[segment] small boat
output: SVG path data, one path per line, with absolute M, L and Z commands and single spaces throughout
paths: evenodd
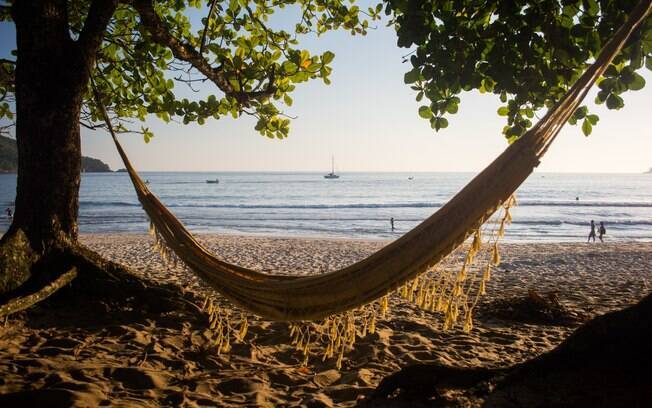
M 409 176 L 408 179 L 408 180 L 412 180 L 415 178 L 413 176 Z
M 332 156 L 332 167 L 331 172 L 323 176 L 326 179 L 339 179 L 340 176 L 334 173 L 334 156 Z
M 217 179 L 211 180 L 206 180 L 206 183 L 213 184 L 217 184 L 219 183 L 219 179 L 215 178 Z

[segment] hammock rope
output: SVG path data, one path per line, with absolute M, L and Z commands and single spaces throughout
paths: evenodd
M 294 322 L 326 319 L 332 345 L 329 355 L 342 349 L 341 345 L 355 337 L 355 328 L 351 329 L 353 310 L 369 307 L 382 311 L 386 308 L 387 295 L 399 289 L 404 296 L 436 311 L 448 307 L 447 318 L 458 320 L 453 309 L 461 305 L 466 313 L 465 318 L 470 321 L 470 312 L 478 301 L 471 294 L 472 281 L 463 274 L 480 251 L 494 263 L 499 261 L 496 237 L 488 250 L 482 251 L 480 232 L 483 225 L 499 208 L 504 211 L 497 236 L 501 235 L 505 224 L 509 222 L 509 207 L 513 204 L 512 195 L 538 165 L 541 159 L 564 125 L 579 106 L 593 84 L 604 72 L 630 36 L 650 12 L 652 0 L 642 0 L 631 13 L 629 18 L 605 46 L 595 61 L 540 121 L 502 153 L 445 205 L 411 231 L 365 259 L 339 270 L 312 276 L 294 277 L 290 273 L 274 275 L 263 273 L 226 262 L 211 254 L 156 197 L 139 177 L 119 142 L 100 96 L 93 85 L 98 106 L 134 186 L 139 200 L 150 219 L 153 233 L 164 258 L 173 261 L 181 260 L 187 267 L 223 296 L 244 310 L 268 319 Z M 433 281 L 447 282 L 437 270 L 437 264 L 457 249 L 472 235 L 473 241 L 455 283 L 447 289 L 436 285 Z M 211 316 L 211 324 L 229 333 L 235 330 L 218 315 L 212 301 L 207 299 L 206 306 Z M 298 327 L 293 332 L 298 348 L 308 348 L 310 333 Z M 464 298 L 469 302 L 441 305 L 442 297 L 436 298 L 436 293 Z M 483 293 L 492 266 L 485 265 L 479 281 Z M 228 335 L 220 343 L 220 348 L 228 348 Z M 429 273 L 432 279 L 417 279 L 425 273 Z M 238 333 L 246 332 L 246 318 Z M 372 320 L 366 319 L 365 327 L 372 326 Z

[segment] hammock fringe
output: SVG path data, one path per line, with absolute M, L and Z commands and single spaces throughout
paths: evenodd
M 594 83 L 599 79 L 633 32 L 645 19 L 652 7 L 652 0 L 641 0 L 624 23 L 604 47 L 593 63 L 558 102 L 528 131 L 518 140 L 512 144 L 443 207 L 408 233 L 365 259 L 343 269 L 313 276 L 299 277 L 266 274 L 228 263 L 211 254 L 156 197 L 138 175 L 120 144 L 96 87 L 91 83 L 98 106 L 134 186 L 139 199 L 150 219 L 156 247 L 164 261 L 173 264 L 180 261 L 225 298 L 243 310 L 268 319 L 292 322 L 293 344 L 308 358 L 315 342 L 327 343 L 324 359 L 337 356 L 337 367 L 341 366 L 344 349 L 354 345 L 358 326 L 361 333 L 370 330 L 377 314 L 386 315 L 389 294 L 395 293 L 425 309 L 443 313 L 443 330 L 451 329 L 463 318 L 463 330 L 469 330 L 473 327 L 472 314 L 480 296 L 485 292 L 492 268 L 500 263 L 498 241 L 511 221 L 510 208 L 516 203 L 513 194 L 538 164 L 564 125 L 579 106 Z M 207 309 L 218 352 L 228 352 L 232 339 L 243 338 L 247 331 L 247 319 L 234 326 L 228 311 L 219 311 L 209 298 Z M 457 252 L 468 237 L 473 237 L 459 268 L 453 268 L 450 259 L 456 259 Z M 498 209 L 501 213 L 499 221 L 485 224 Z M 492 227 L 491 233 L 479 231 L 490 223 Z M 482 245 L 482 235 L 490 237 Z

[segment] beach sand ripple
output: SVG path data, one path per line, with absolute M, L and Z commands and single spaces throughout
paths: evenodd
M 189 316 L 177 311 L 141 314 L 134 310 L 128 318 L 106 315 L 99 322 L 38 307 L 10 318 L 0 331 L 0 405 L 5 406 L 289 406 L 322 407 L 355 405 L 357 399 L 371 391 L 383 377 L 409 364 L 432 362 L 465 367 L 475 366 L 498 367 L 517 363 L 555 347 L 578 326 L 574 325 L 527 324 L 492 315 L 490 307 L 478 316 L 471 334 L 456 330 L 442 332 L 440 316 L 392 299 L 388 320 L 380 321 L 376 332 L 358 340 L 355 348 L 346 355 L 342 370 L 334 370 L 335 362 L 315 355 L 307 368 L 300 365 L 301 356 L 289 345 L 288 325 L 252 318 L 246 343 L 234 343 L 231 353 L 216 355 L 208 340 L 209 332 L 203 316 Z M 555 292 L 566 309 L 588 318 L 633 304 L 652 290 L 652 243 L 584 244 L 539 244 L 504 244 L 502 252 L 503 260 L 488 285 L 484 304 L 527 294 L 529 288 L 542 293 Z M 291 239 L 231 236 L 200 236 L 201 242 L 228 261 L 267 272 L 307 275 L 341 268 L 370 254 L 385 245 L 385 241 L 317 239 Z M 144 279 L 175 284 L 197 301 L 209 291 L 199 280 L 179 267 L 168 269 L 151 249 L 151 237 L 143 235 L 97 235 L 84 235 L 81 241 L 112 260 L 128 265 Z

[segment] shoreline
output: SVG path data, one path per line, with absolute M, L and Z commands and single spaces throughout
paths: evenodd
M 211 238 L 215 237 L 234 238 L 241 238 L 245 239 L 250 238 L 271 239 L 280 240 L 299 240 L 314 241 L 318 240 L 335 241 L 370 242 L 383 242 L 387 244 L 394 241 L 393 239 L 375 238 L 349 237 L 340 237 L 312 235 L 303 236 L 291 235 L 286 236 L 261 233 L 262 234 L 226 233 L 192 233 L 193 236 L 200 238 Z M 146 232 L 83 232 L 79 234 L 80 240 L 84 240 L 84 237 L 91 239 L 98 236 L 124 236 L 144 238 L 151 236 Z
M 526 294 L 532 288 L 544 295 L 555 291 L 565 308 L 589 318 L 633 304 L 652 291 L 652 243 L 569 244 L 565 243 L 501 244 L 502 263 L 492 275 L 470 333 L 464 333 L 459 326 L 443 332 L 441 316 L 392 297 L 387 319 L 378 320 L 376 333 L 357 338 L 356 345 L 345 354 L 342 370 L 335 370 L 335 359 L 322 360 L 319 348 L 315 349 L 306 368 L 301 367 L 302 357 L 290 343 L 288 324 L 267 321 L 248 315 L 249 329 L 245 343 L 233 342 L 231 352 L 216 354 L 206 322 L 200 314 L 200 325 L 174 310 L 142 317 L 140 311 L 133 311 L 133 320 L 109 319 L 100 325 L 81 323 L 94 320 L 91 311 L 79 310 L 77 315 L 53 316 L 36 306 L 32 311 L 12 317 L 4 327 L 0 326 L 0 394 L 33 390 L 50 390 L 61 393 L 78 405 L 90 406 L 103 404 L 153 406 L 178 404 L 227 407 L 252 406 L 294 406 L 349 407 L 377 386 L 382 378 L 410 364 L 437 363 L 461 367 L 502 367 L 525 361 L 557 346 L 579 325 L 537 324 L 508 319 L 494 313 L 497 302 Z M 198 234 L 201 243 L 227 261 L 265 272 L 283 271 L 302 276 L 342 268 L 374 252 L 390 241 L 282 238 Z M 175 285 L 198 300 L 212 291 L 185 268 L 164 266 L 158 254 L 151 250 L 152 237 L 145 234 L 80 234 L 80 241 L 109 259 L 127 266 L 143 279 Z M 225 301 L 217 301 L 221 310 L 240 317 L 240 312 Z
M 256 238 L 265 239 L 309 241 L 321 240 L 330 241 L 341 241 L 385 243 L 388 244 L 400 238 L 408 232 L 397 234 L 396 238 L 352 237 L 321 235 L 280 235 L 264 233 L 250 233 L 250 234 L 239 232 L 230 233 L 222 232 L 191 232 L 193 236 L 209 238 L 214 237 L 237 238 Z M 591 244 L 600 245 L 643 244 L 652 243 L 652 239 L 627 239 L 610 240 L 606 237 L 605 242 L 600 242 L 596 237 L 596 242 L 588 242 L 581 239 L 577 240 L 571 240 L 573 236 L 567 240 L 510 240 L 509 231 L 507 231 L 505 237 L 501 238 L 500 245 L 553 245 L 557 244 L 570 245 L 574 245 Z M 110 231 L 103 231 L 99 232 L 79 232 L 80 241 L 85 237 L 90 238 L 94 237 L 109 236 L 146 237 L 150 235 L 145 231 L 141 232 L 131 231 L 120 232 Z M 1 235 L 5 231 L 0 231 Z

